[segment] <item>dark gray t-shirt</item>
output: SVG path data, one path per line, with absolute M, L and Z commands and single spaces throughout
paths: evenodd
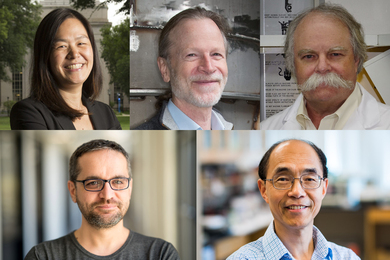
M 55 240 L 44 242 L 33 247 L 26 256 L 24 260 L 33 260 L 37 259 L 42 260 L 58 260 L 62 259 L 66 260 L 73 259 L 81 260 L 88 259 L 110 260 L 115 259 L 160 260 L 176 260 L 180 259 L 176 250 L 173 245 L 161 239 L 149 237 L 131 231 L 129 237 L 121 248 L 114 253 L 108 256 L 99 256 L 92 254 L 86 250 L 80 245 L 75 237 L 73 232 L 65 236 Z

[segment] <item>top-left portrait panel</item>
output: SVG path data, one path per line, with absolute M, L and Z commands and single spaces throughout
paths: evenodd
M 5 24 L 0 30 L 0 60 L 0 99 L 1 105 L 0 130 L 111 130 L 129 129 L 129 28 L 128 9 L 125 2 L 115 5 L 109 4 L 105 1 L 57 0 L 42 0 L 38 2 L 24 0 L 16 2 L 7 1 L 2 4 L 1 24 Z

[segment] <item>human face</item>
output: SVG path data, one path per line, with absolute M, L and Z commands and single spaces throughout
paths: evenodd
M 304 189 L 297 178 L 290 189 L 286 190 L 281 190 L 275 189 L 270 181 L 259 180 L 258 183 L 260 192 L 265 200 L 269 205 L 274 218 L 274 222 L 276 231 L 281 230 L 303 229 L 307 227 L 311 228 L 313 224 L 314 218 L 318 213 L 320 209 L 322 200 L 325 196 L 328 182 L 327 178 L 321 182 L 321 186 L 317 189 Z M 311 146 L 304 142 L 295 140 L 291 140 L 280 144 L 275 148 L 270 157 L 267 172 L 267 179 L 272 179 L 277 175 L 282 173 L 298 178 L 303 174 L 316 172 L 322 179 L 323 175 L 322 166 L 317 154 Z
M 91 43 L 86 30 L 82 23 L 78 19 L 72 18 L 67 18 L 60 26 L 57 31 L 54 42 L 52 51 L 50 57 L 50 64 L 51 70 L 57 83 L 61 89 L 66 89 L 70 87 L 77 87 L 81 88 L 83 84 L 87 79 L 91 72 L 93 65 L 93 51 Z
M 169 38 L 172 43 L 169 52 L 169 61 L 162 58 L 158 58 L 158 64 L 163 78 L 165 82 L 170 82 L 173 94 L 173 101 L 175 104 L 179 103 L 190 104 L 197 107 L 210 107 L 218 103 L 226 83 L 228 74 L 228 70 L 226 60 L 226 49 L 223 37 L 217 25 L 210 19 L 186 19 L 178 26 L 171 31 Z
M 352 92 L 356 83 L 358 64 L 359 60 L 355 60 L 351 43 L 351 37 L 347 26 L 337 19 L 322 14 L 312 13 L 305 17 L 298 26 L 294 34 L 294 55 L 295 73 L 298 84 L 302 84 L 307 81 L 310 76 L 314 74 L 325 75 L 332 72 L 338 75 L 343 79 L 351 82 L 353 88 L 338 88 L 322 84 L 315 89 L 303 92 L 305 98 L 309 101 L 328 101 L 334 103 L 345 100 Z
M 109 228 L 114 226 L 121 222 L 129 207 L 132 189 L 132 179 L 127 190 L 113 191 L 107 182 L 102 191 L 96 192 L 86 191 L 82 183 L 74 183 L 68 180 L 68 187 L 73 201 L 77 202 L 83 217 L 83 222 L 86 222 L 93 227 L 98 229 L 103 228 Z M 126 158 L 119 152 L 108 149 L 104 149 L 83 154 L 78 160 L 78 166 L 81 170 L 76 180 L 82 180 L 96 178 L 108 180 L 117 177 L 129 177 Z

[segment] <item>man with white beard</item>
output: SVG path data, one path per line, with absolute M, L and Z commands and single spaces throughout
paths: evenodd
M 286 56 L 286 66 L 297 80 L 298 88 L 301 92 L 294 104 L 285 110 L 263 121 L 260 125 L 261 129 L 323 130 L 360 129 L 390 129 L 390 107 L 376 101 L 357 81 L 357 76 L 363 67 L 363 63 L 367 57 L 363 31 L 361 26 L 346 9 L 338 5 L 330 4 L 322 4 L 315 8 L 306 11 L 299 15 L 290 23 L 286 38 L 284 49 Z
M 213 12 L 197 7 L 182 11 L 169 20 L 162 30 L 159 41 L 159 56 L 157 61 L 163 80 L 170 83 L 172 91 L 172 98 L 165 102 L 159 112 L 150 120 L 134 129 L 143 130 L 162 130 L 166 129 L 177 130 L 229 130 L 233 128 L 233 124 L 226 121 L 219 112 L 212 108 L 220 99 L 228 77 L 227 59 L 227 44 L 226 35 L 229 30 L 229 26 L 224 18 Z

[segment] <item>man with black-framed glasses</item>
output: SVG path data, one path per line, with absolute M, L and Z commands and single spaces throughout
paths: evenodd
M 93 140 L 78 147 L 71 157 L 69 166 L 70 178 L 68 182 L 68 188 L 73 202 L 77 203 L 82 215 L 82 223 L 80 228 L 70 234 L 55 240 L 42 243 L 32 248 L 25 259 L 114 259 L 149 259 L 174 260 L 179 259 L 176 249 L 169 243 L 161 239 L 144 236 L 128 229 L 123 224 L 123 218 L 129 207 L 133 183 L 128 153 L 118 144 L 112 141 L 100 140 Z
M 328 183 L 327 175 L 326 156 L 316 145 L 308 141 L 291 139 L 275 143 L 264 155 L 259 165 L 259 176 L 258 185 L 261 195 L 268 204 L 274 219 L 268 228 L 263 237 L 242 247 L 229 257 L 228 260 L 261 259 L 279 260 L 284 259 L 319 259 L 344 260 L 349 259 L 356 260 L 361 259 L 351 250 L 328 241 L 314 225 L 314 219 L 320 210 L 322 201 L 326 194 Z

